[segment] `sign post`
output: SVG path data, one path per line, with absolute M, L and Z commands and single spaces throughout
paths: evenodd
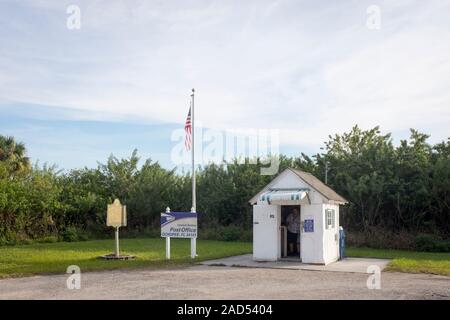
M 166 237 L 166 259 L 170 260 L 170 237 Z
M 108 204 L 107 217 L 107 226 L 115 227 L 115 255 L 118 259 L 120 255 L 119 248 L 119 228 L 122 226 L 126 226 L 126 206 L 122 205 L 121 204 L 119 199 L 115 199 L 113 204 Z
M 191 238 L 191 257 L 193 260 L 196 256 L 196 238 Z
M 166 259 L 170 260 L 170 237 L 166 237 Z M 168 214 L 170 213 L 170 209 L 168 206 L 166 209 L 166 213 Z
M 116 242 L 115 254 L 117 258 L 120 256 L 119 251 L 119 227 L 116 227 L 115 230 L 115 244 Z
M 108 204 L 107 209 L 107 220 L 106 222 L 107 226 L 115 227 L 115 250 L 114 254 L 105 255 L 101 258 L 108 259 L 133 259 L 133 256 L 120 255 L 119 242 L 119 228 L 127 226 L 126 206 L 121 204 L 119 199 L 115 199 L 112 204 Z
M 167 208 L 165 213 L 161 213 L 161 237 L 166 237 L 166 258 L 170 260 L 170 238 L 191 238 L 191 251 L 190 255 L 192 259 L 196 257 L 196 242 L 195 242 L 197 235 L 197 212 L 171 212 L 169 207 Z

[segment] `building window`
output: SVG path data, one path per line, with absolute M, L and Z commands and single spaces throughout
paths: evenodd
M 326 229 L 336 228 L 335 227 L 335 210 L 333 209 L 326 209 L 325 212 L 325 225 Z

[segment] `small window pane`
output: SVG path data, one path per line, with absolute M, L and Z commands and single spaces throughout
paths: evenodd
M 335 210 L 333 209 L 326 209 L 325 212 L 325 223 L 326 229 L 335 228 Z
M 331 215 L 332 217 L 331 216 L 332 222 L 332 228 L 335 228 L 335 210 L 333 210 L 335 209 L 331 210 Z

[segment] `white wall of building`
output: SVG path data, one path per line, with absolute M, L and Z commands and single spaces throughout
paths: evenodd
M 302 262 L 307 263 L 313 263 L 320 264 L 325 263 L 324 257 L 323 238 L 323 223 L 321 215 L 323 206 L 322 202 L 321 204 L 301 205 L 301 219 L 302 223 L 305 219 L 314 219 L 314 232 L 301 232 L 300 245 L 300 253 Z

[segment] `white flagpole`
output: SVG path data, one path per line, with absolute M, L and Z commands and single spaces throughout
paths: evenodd
M 192 205 L 191 212 L 196 212 L 196 185 L 195 162 L 195 128 L 194 124 L 195 119 L 194 102 L 194 95 L 195 91 L 193 88 L 191 96 L 192 97 L 191 106 L 191 121 L 192 139 L 191 143 L 192 161 Z M 191 258 L 195 258 L 196 256 L 196 238 L 191 238 Z
M 196 185 L 195 164 L 195 121 L 194 100 L 194 95 L 195 91 L 193 88 L 191 96 L 192 97 L 191 106 L 191 115 L 192 143 L 191 147 L 192 157 L 192 211 L 196 213 Z

